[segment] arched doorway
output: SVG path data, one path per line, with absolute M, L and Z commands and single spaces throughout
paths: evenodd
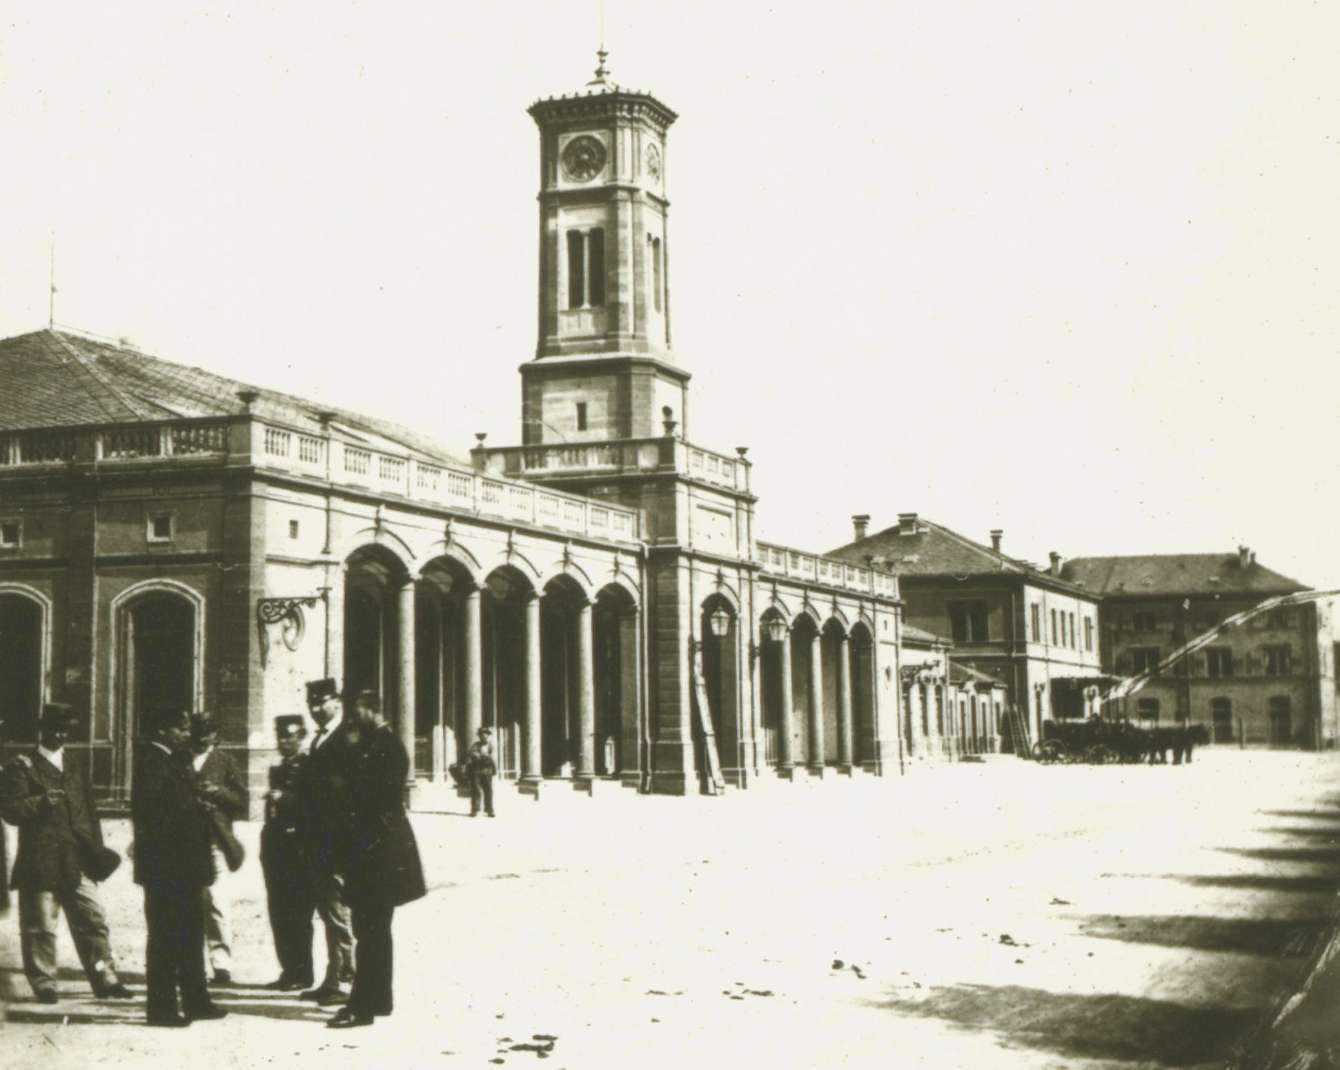
M 849 671 L 850 665 L 840 667 L 840 661 L 847 656 L 847 635 L 843 624 L 831 616 L 822 626 L 820 644 L 821 674 L 820 704 L 822 753 L 825 764 L 831 767 L 841 766 L 844 747 L 840 692 L 844 668 Z
M 848 643 L 848 655 L 850 659 L 851 698 L 852 708 L 852 758 L 854 766 L 872 771 L 878 771 L 874 715 L 874 683 L 873 638 L 865 622 L 860 622 L 853 626 Z
M 436 781 L 444 779 L 448 767 L 462 759 L 471 742 L 466 709 L 469 693 L 465 638 L 468 628 L 467 616 L 483 598 L 465 566 L 449 555 L 432 559 L 421 570 L 416 599 L 416 737 L 424 741 L 424 763 Z M 481 723 L 489 723 L 481 714 Z
M 639 634 L 636 603 L 625 587 L 610 583 L 598 593 L 593 612 L 595 733 L 596 739 L 596 773 L 601 776 L 615 777 L 637 784 L 640 765 L 638 741 L 639 680 L 638 667 Z
M 0 590 L 0 726 L 0 742 L 29 743 L 36 741 L 44 687 L 44 605 L 34 598 L 12 591 Z
M 823 738 L 821 730 L 816 733 L 815 728 L 822 727 L 822 687 L 812 688 L 812 682 L 821 681 L 822 659 L 815 656 L 819 632 L 818 625 L 808 613 L 802 613 L 793 622 L 790 634 L 792 706 L 794 713 L 792 733 L 792 756 L 796 766 L 804 765 L 814 772 L 822 758 Z
M 496 761 L 502 778 L 514 779 L 520 775 L 525 721 L 527 670 L 526 643 L 526 605 L 535 594 L 531 583 L 518 569 L 509 566 L 494 570 L 485 580 L 482 590 L 481 621 L 483 688 L 483 724 L 493 729 Z M 471 741 L 465 740 L 461 745 L 467 747 Z
M 397 593 L 407 580 L 407 570 L 390 551 L 375 545 L 356 549 L 346 561 L 344 611 L 343 689 L 350 697 L 363 690 L 372 690 L 380 696 L 389 720 L 397 717 L 396 702 L 399 641 Z
M 701 788 L 714 791 L 714 775 L 729 783 L 741 784 L 747 764 L 743 751 L 743 735 L 740 722 L 739 677 L 738 667 L 740 630 L 737 617 L 729 600 L 715 593 L 701 603 L 697 625 L 694 676 L 701 675 L 694 692 L 695 715 L 692 722 L 695 761 Z M 710 739 L 704 729 L 708 725 L 711 729 Z
M 582 642 L 580 629 L 584 623 L 589 628 L 590 605 L 580 586 L 566 575 L 551 580 L 545 587 L 541 604 L 541 769 L 542 776 L 568 778 L 593 771 L 582 769 L 584 748 L 594 764 L 594 725 L 591 740 L 585 740 L 582 725 L 582 667 L 580 663 Z

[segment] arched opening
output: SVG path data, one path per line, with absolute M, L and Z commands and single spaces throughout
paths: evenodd
M 392 553 L 379 546 L 366 546 L 355 550 L 346 561 L 344 609 L 343 689 L 350 696 L 369 689 L 381 697 L 389 718 L 399 715 L 394 706 L 396 692 L 399 644 L 397 594 L 408 578 L 405 568 Z
M 815 641 L 819 634 L 818 626 L 808 614 L 800 614 L 793 623 L 790 637 L 792 705 L 794 713 L 792 731 L 792 758 L 796 766 L 804 765 L 813 769 L 822 758 L 822 734 L 814 731 L 816 723 L 821 725 L 822 707 L 815 709 L 815 702 L 822 703 L 822 689 L 817 687 L 812 695 L 811 683 L 822 679 L 822 658 L 816 659 Z
M 784 618 L 776 609 L 769 609 L 760 619 L 759 673 L 763 759 L 765 764 L 775 767 L 790 760 L 790 752 L 786 750 L 783 740 L 784 720 L 783 706 L 789 693 L 789 642 L 788 627 Z
M 591 610 L 585 595 L 576 582 L 563 575 L 550 581 L 544 589 L 541 607 L 541 770 L 543 776 L 570 778 L 581 773 L 583 734 L 582 725 L 581 628 Z M 587 749 L 594 750 L 594 738 Z
M 510 779 L 520 775 L 526 700 L 526 603 L 533 594 L 533 586 L 520 571 L 510 566 L 493 570 L 482 586 L 481 623 L 483 690 L 482 720 L 493 732 L 495 759 L 501 776 Z M 467 747 L 471 741 L 463 741 L 462 746 Z
M 821 631 L 820 652 L 821 657 L 822 751 L 825 765 L 837 767 L 844 765 L 843 756 L 850 753 L 850 741 L 844 738 L 850 725 L 843 726 L 841 713 L 842 699 L 840 692 L 845 678 L 850 699 L 850 676 L 844 676 L 844 668 L 849 671 L 850 663 L 843 667 L 840 662 L 847 657 L 847 635 L 842 623 L 833 617 L 825 622 Z
M 468 685 L 465 646 L 467 597 L 481 598 L 467 569 L 453 558 L 444 555 L 427 563 L 421 571 L 416 598 L 416 749 L 420 752 L 415 765 L 431 770 L 432 779 L 442 781 L 449 766 L 459 761 L 473 740 L 468 737 L 466 710 Z
M 626 589 L 617 584 L 609 584 L 598 593 L 593 612 L 595 733 L 596 737 L 596 773 L 601 776 L 622 778 L 636 784 L 639 770 L 638 723 L 639 696 L 638 651 L 639 634 L 636 603 Z
M 850 668 L 852 714 L 852 759 L 855 766 L 877 771 L 878 765 L 875 743 L 873 638 L 865 623 L 859 623 L 853 627 L 848 644 Z
M 31 743 L 37 740 L 38 722 L 43 696 L 43 648 L 44 612 L 42 604 L 33 598 L 9 591 L 0 591 L 0 726 L 0 742 Z
M 696 639 L 698 645 L 694 668 L 696 682 L 694 698 L 696 713 L 692 723 L 695 760 L 701 784 L 705 789 L 719 777 L 729 783 L 740 784 L 746 763 L 743 753 L 740 717 L 738 658 L 740 631 L 737 618 L 729 601 L 719 594 L 706 599 L 700 608 Z M 711 727 L 710 740 L 704 729 Z

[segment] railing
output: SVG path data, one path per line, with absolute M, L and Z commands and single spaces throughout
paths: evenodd
M 470 468 L 420 461 L 412 456 L 396 455 L 248 417 L 63 429 L 42 429 L 0 432 L 0 470 L 81 462 L 116 467 L 175 458 L 230 460 L 319 478 L 430 503 L 595 538 L 634 542 L 640 538 L 641 528 L 637 511 Z
M 547 476 L 590 473 L 607 474 L 647 472 L 675 472 L 725 489 L 748 492 L 750 487 L 750 465 L 748 461 L 703 449 L 675 438 L 661 437 L 585 443 L 557 443 L 544 445 L 478 449 L 473 453 L 476 463 L 486 472 L 518 478 L 542 479 Z
M 898 577 L 889 573 L 807 553 L 788 547 L 760 542 L 756 542 L 755 559 L 765 573 L 772 573 L 799 580 L 866 592 L 892 598 L 899 597 Z

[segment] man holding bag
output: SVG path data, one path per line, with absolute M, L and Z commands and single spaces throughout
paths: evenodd
M 80 960 L 97 999 L 126 999 L 132 996 L 117 976 L 111 954 L 108 927 L 96 885 L 119 866 L 120 857 L 104 846 L 99 814 L 95 806 L 87 766 L 70 761 L 64 747 L 70 732 L 79 719 L 71 707 L 50 702 L 42 708 L 38 745 L 32 752 L 19 755 L 0 772 L 0 816 L 20 829 L 13 878 L 14 889 L 18 892 L 22 956 L 25 974 L 38 1002 L 56 1003 L 57 925 L 63 909 Z

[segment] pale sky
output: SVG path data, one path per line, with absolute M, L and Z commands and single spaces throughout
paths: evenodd
M 1314 585 L 1340 586 L 1336 496 L 1340 341 L 1340 6 L 1332 3 L 659 3 L 607 0 L 612 76 L 679 111 L 666 151 L 675 360 L 693 373 L 690 439 L 711 449 L 750 445 L 763 538 L 821 551 L 848 540 L 852 512 L 871 512 L 877 529 L 914 510 L 982 540 L 997 525 L 1016 556 L 1257 550 L 1263 563 Z M 46 324 L 47 231 L 57 231 L 57 322 L 116 337 L 166 357 L 418 426 L 464 455 L 479 430 L 496 446 L 520 440 L 519 366 L 535 349 L 537 133 L 525 109 L 537 97 L 581 88 L 594 68 L 596 0 L 499 4 L 142 2 L 120 5 L 0 0 L 0 336 Z

